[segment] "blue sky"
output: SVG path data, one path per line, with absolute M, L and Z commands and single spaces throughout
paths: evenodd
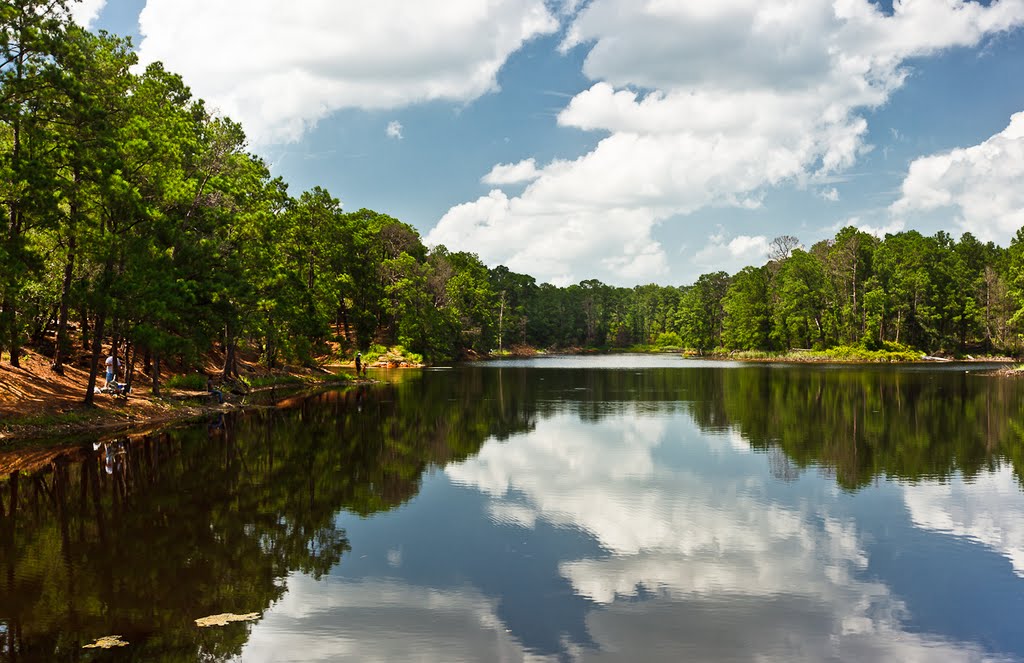
M 722 0 L 713 4 L 679 0 L 448 0 L 444 4 L 307 0 L 286 15 L 272 0 L 84 0 L 77 9 L 80 22 L 132 36 L 143 61 L 161 60 L 211 106 L 242 122 L 256 151 L 289 183 L 293 195 L 317 185 L 327 187 L 350 211 L 367 206 L 413 224 L 429 242 L 477 253 L 489 266 L 500 264 L 561 285 L 593 277 L 615 285 L 691 283 L 700 273 L 762 263 L 772 237 L 793 234 L 807 247 L 849 224 L 877 233 L 901 230 L 965 232 L 1006 245 L 1024 221 L 1024 114 L 1024 31 L 1024 1 L 905 0 L 894 7 L 861 0 Z

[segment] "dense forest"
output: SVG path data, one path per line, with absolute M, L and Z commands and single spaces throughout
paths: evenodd
M 260 157 L 248 151 L 243 127 L 195 100 L 181 78 L 157 63 L 140 70 L 129 39 L 83 30 L 67 17 L 67 0 L 17 0 L 0 5 L 0 208 L 4 218 L 0 240 L 0 352 L 15 367 L 26 344 L 50 355 L 56 372 L 68 361 L 86 361 L 91 371 L 88 402 L 100 360 L 111 347 L 133 365 L 139 361 L 157 389 L 162 360 L 188 364 L 205 355 L 222 358 L 225 377 L 237 374 L 240 352 L 273 366 L 284 361 L 310 364 L 325 356 L 349 356 L 372 345 L 399 345 L 432 361 L 526 345 L 539 348 L 653 346 L 687 348 L 700 352 L 805 348 L 906 346 L 930 352 L 1017 352 L 1024 291 L 1024 233 L 1006 249 L 965 234 L 958 240 L 941 232 L 930 238 L 910 230 L 880 239 L 851 227 L 805 250 L 794 237 L 777 237 L 765 265 L 703 275 L 690 286 L 613 287 L 594 280 L 559 288 L 498 266 L 491 269 L 473 254 L 425 246 L 415 228 L 385 214 L 365 209 L 346 213 L 333 193 L 318 187 L 294 196 Z

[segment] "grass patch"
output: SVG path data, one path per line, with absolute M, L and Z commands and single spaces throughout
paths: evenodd
M 257 389 L 266 387 L 296 385 L 306 384 L 308 381 L 298 376 L 287 374 L 279 375 L 243 377 L 240 380 L 251 389 Z
M 42 413 L 30 415 L 8 417 L 0 424 L 0 428 L 19 426 L 34 427 L 48 427 L 74 424 L 87 423 L 103 419 L 109 415 L 99 411 L 82 409 L 60 413 Z
M 206 391 L 207 377 L 200 374 L 188 374 L 190 375 L 172 376 L 166 381 L 165 386 L 172 389 L 178 389 L 194 391 Z
M 682 347 L 665 346 L 654 344 L 638 344 L 624 348 L 615 348 L 610 351 L 616 352 L 639 353 L 644 354 L 681 353 Z

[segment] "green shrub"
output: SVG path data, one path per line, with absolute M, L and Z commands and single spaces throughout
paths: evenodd
M 659 334 L 655 342 L 655 345 L 662 348 L 666 348 L 671 347 L 678 348 L 682 346 L 683 342 L 679 334 L 675 332 L 664 332 Z
M 778 354 L 760 350 L 744 350 L 728 352 L 722 348 L 717 348 L 714 354 L 726 354 L 731 358 L 741 360 L 764 360 L 781 358 Z
M 860 361 L 886 363 L 918 361 L 922 359 L 923 353 L 901 344 L 886 342 L 878 345 L 878 349 L 871 349 L 860 346 L 838 346 L 822 352 L 825 357 L 840 361 Z
M 372 344 L 363 354 L 362 360 L 366 363 L 371 363 L 376 361 L 383 355 L 387 353 L 387 349 L 385 346 L 377 344 Z

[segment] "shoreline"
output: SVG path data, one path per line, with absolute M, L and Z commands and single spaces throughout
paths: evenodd
M 934 365 L 938 366 L 946 364 L 1000 364 L 1015 365 L 1019 360 L 1005 357 L 951 359 L 947 358 L 930 357 L 910 360 L 900 359 L 887 360 L 883 359 L 874 360 L 870 359 L 845 359 L 841 358 L 785 356 L 771 357 L 738 357 L 727 355 L 706 355 L 704 356 L 685 356 L 687 360 L 728 361 L 740 363 L 816 364 L 829 364 L 862 365 L 866 366 L 882 364 L 903 365 Z
M 338 378 L 313 384 L 292 383 L 260 387 L 242 395 L 226 393 L 224 403 L 203 402 L 214 398 L 205 392 L 181 392 L 159 399 L 160 409 L 153 411 L 149 409 L 131 412 L 77 406 L 60 413 L 14 417 L 0 424 L 0 450 L 10 450 L 19 446 L 51 442 L 55 445 L 70 443 L 79 438 L 128 434 L 135 435 L 174 425 L 184 424 L 218 414 L 237 413 L 277 407 L 276 393 L 283 398 L 292 398 L 299 394 L 312 395 L 318 392 L 356 384 L 370 384 L 375 380 Z M 244 402 L 252 397 L 257 397 L 251 402 Z
M 634 348 L 611 349 L 574 347 L 566 348 L 538 349 L 524 346 L 497 353 L 473 356 L 462 359 L 471 363 L 482 360 L 495 361 L 506 359 L 518 359 L 541 358 L 552 356 L 576 356 L 625 354 L 658 355 L 676 355 L 688 360 L 705 361 L 729 361 L 741 363 L 806 363 L 864 365 L 881 364 L 932 364 L 939 365 L 947 363 L 979 363 L 1018 364 L 1020 360 L 1003 355 L 994 356 L 954 358 L 921 354 L 919 358 L 900 357 L 898 352 L 888 356 L 866 357 L 831 357 L 821 354 L 828 351 L 792 351 L 785 353 L 771 353 L 756 351 L 739 351 L 735 353 L 725 353 L 691 354 L 676 348 L 667 350 Z
M 50 358 L 31 348 L 23 348 L 20 366 L 0 363 L 0 451 L 23 445 L 69 442 L 74 439 L 108 435 L 130 434 L 225 413 L 272 407 L 280 400 L 345 386 L 375 383 L 375 379 L 352 375 L 354 361 L 326 361 L 314 367 L 289 366 L 268 370 L 240 359 L 245 378 L 237 382 L 215 383 L 224 401 L 218 404 L 216 395 L 198 386 L 171 385 L 173 379 L 187 375 L 209 376 L 217 373 L 209 360 L 204 367 L 183 372 L 167 372 L 162 375 L 162 395 L 154 397 L 143 379 L 126 399 L 97 391 L 91 406 L 83 403 L 84 385 L 89 381 L 85 366 L 69 361 L 60 374 L 50 370 Z M 367 368 L 382 371 L 423 367 L 416 358 L 389 350 L 367 364 Z
M 7 450 L 23 445 L 70 443 L 76 438 L 143 433 L 153 429 L 187 423 L 219 414 L 277 407 L 278 395 L 283 399 L 351 385 L 373 383 L 377 380 L 337 376 L 319 381 L 290 381 L 286 376 L 299 377 L 291 373 L 282 375 L 285 383 L 259 386 L 243 394 L 224 393 L 224 404 L 215 403 L 213 395 L 199 391 L 171 390 L 162 398 L 142 397 L 120 403 L 113 401 L 89 408 L 73 403 L 58 411 L 17 413 L 0 417 L 0 449 Z M 928 356 L 913 360 L 897 359 L 834 358 L 800 352 L 768 356 L 736 356 L 728 354 L 689 355 L 676 350 L 571 348 L 543 350 L 526 347 L 517 347 L 500 354 L 477 355 L 462 359 L 468 362 L 564 356 L 590 356 L 624 354 L 671 355 L 694 361 L 724 361 L 755 364 L 833 364 L 845 365 L 912 364 L 936 365 L 947 364 L 1003 364 L 986 372 L 994 376 L 1015 377 L 1024 375 L 1024 369 L 1017 369 L 1017 360 L 1006 356 L 956 359 Z M 324 368 L 342 369 L 348 366 L 340 364 Z

